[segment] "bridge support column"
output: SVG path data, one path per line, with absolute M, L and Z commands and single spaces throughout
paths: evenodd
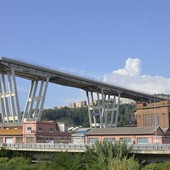
M 118 122 L 119 110 L 120 102 L 120 98 L 121 92 L 119 92 L 118 95 L 118 99 L 116 108 L 116 112 L 115 123 L 115 127 L 117 127 Z
M 14 68 L 11 68 L 11 70 L 6 72 L 1 72 L 0 83 L 0 101 L 2 116 L 2 122 L 4 123 L 21 122 L 21 116 L 19 103 L 18 96 L 16 81 L 15 71 Z
M 33 120 L 40 121 L 41 119 L 42 112 L 44 104 L 46 93 L 47 90 L 50 77 L 47 77 L 46 80 L 32 80 L 30 87 L 29 94 L 28 92 L 28 97 L 26 103 L 22 120 L 24 121 Z M 36 91 L 40 90 L 39 91 L 39 92 Z
M 118 121 L 119 112 L 120 98 L 120 94 L 119 92 L 117 98 L 116 95 L 105 94 L 102 88 L 101 93 L 100 93 L 101 94 L 90 91 L 91 92 L 86 91 L 88 104 L 88 110 L 89 118 L 90 128 L 97 127 L 103 128 L 110 127 L 117 127 Z M 96 95 L 97 100 L 94 100 L 94 95 Z
M 90 128 L 92 128 L 92 117 L 90 109 L 90 102 L 89 93 L 90 92 L 86 91 L 87 99 L 88 106 L 88 110 L 89 120 Z

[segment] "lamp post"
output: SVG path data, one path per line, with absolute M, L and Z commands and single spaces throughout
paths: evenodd
M 154 118 L 155 132 L 155 139 L 156 147 L 158 143 L 157 138 L 157 116 L 155 106 L 155 97 L 154 99 L 154 104 L 153 108 L 154 112 Z

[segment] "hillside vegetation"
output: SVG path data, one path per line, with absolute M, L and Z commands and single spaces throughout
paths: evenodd
M 58 122 L 62 122 L 66 124 L 70 127 L 72 126 L 76 126 L 89 127 L 89 120 L 88 113 L 88 109 L 87 107 L 72 109 L 68 107 L 63 107 L 65 108 L 57 109 L 52 109 L 44 110 L 42 114 L 42 120 L 53 120 Z M 119 126 L 124 127 L 127 122 L 127 115 L 130 113 L 134 113 L 136 108 L 134 104 L 121 104 L 120 107 L 119 125 Z

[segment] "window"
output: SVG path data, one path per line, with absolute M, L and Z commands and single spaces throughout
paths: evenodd
M 34 137 L 26 137 L 26 143 L 36 143 L 34 141 Z
M 120 142 L 124 142 L 128 144 L 132 143 L 131 142 L 131 138 L 120 138 Z
M 115 138 L 104 138 L 103 141 L 110 142 L 114 143 L 115 142 Z
M 16 143 L 22 143 L 23 139 L 22 137 L 16 137 Z
M 50 128 L 50 132 L 54 132 L 54 128 Z
M 3 143 L 3 137 L 0 137 L 0 143 Z
M 149 142 L 149 138 L 144 138 L 140 137 L 142 138 L 137 138 L 137 144 L 148 144 Z
M 39 127 L 38 131 L 41 132 L 43 131 L 43 128 L 41 127 Z
M 31 132 L 32 128 L 33 127 L 27 127 L 27 132 Z
M 99 138 L 89 138 L 89 143 L 93 143 L 92 144 L 96 142 L 97 141 L 99 141 Z

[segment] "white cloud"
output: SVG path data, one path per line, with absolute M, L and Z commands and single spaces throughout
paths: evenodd
M 158 93 L 170 94 L 170 79 L 160 76 L 142 75 L 141 72 L 141 60 L 137 58 L 133 59 L 132 58 L 128 58 L 126 61 L 125 67 L 117 70 L 115 70 L 111 73 L 108 73 L 104 75 L 103 81 L 107 83 L 119 86 L 126 88 L 151 94 Z
M 126 64 L 124 68 L 122 69 L 117 70 L 113 71 L 113 74 L 123 75 L 134 76 L 139 76 L 141 71 L 141 60 L 137 58 L 133 59 L 129 58 L 126 60 Z

